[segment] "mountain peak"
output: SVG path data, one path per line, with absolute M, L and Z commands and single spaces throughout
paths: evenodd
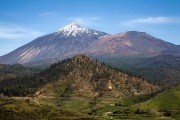
M 59 31 L 63 29 L 69 30 L 76 29 L 84 28 L 82 27 L 78 24 L 75 22 L 72 23 L 64 27 L 57 31 Z
M 63 33 L 63 36 L 67 37 L 70 36 L 74 36 L 74 38 L 77 34 L 82 33 L 86 31 L 88 31 L 88 29 L 82 27 L 78 24 L 74 22 L 58 30 L 57 33 Z
M 149 34 L 145 32 L 133 31 L 128 31 L 123 33 L 127 34 L 134 35 L 140 34 L 138 35 L 143 35 L 152 36 L 150 35 Z
M 78 24 L 74 22 L 58 30 L 57 32 L 66 31 L 79 30 L 84 29 L 86 29 L 82 27 Z
M 78 24 L 74 22 L 60 29 L 56 32 L 56 36 L 57 34 L 59 35 L 60 33 L 63 38 L 74 37 L 91 36 L 93 35 L 98 36 L 98 38 L 103 36 L 107 34 L 108 33 L 101 32 L 91 29 L 84 28 Z
M 82 28 L 80 25 L 75 22 L 72 23 L 67 26 L 71 27 L 75 27 Z

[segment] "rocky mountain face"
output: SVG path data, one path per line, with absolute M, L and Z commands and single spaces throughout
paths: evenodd
M 110 35 L 106 33 L 90 29 L 84 28 L 76 23 L 72 23 L 62 28 L 55 32 L 47 35 L 42 36 L 23 46 L 15 50 L 10 53 L 0 57 L 0 64 L 11 64 L 20 63 L 20 64 L 32 62 L 40 60 L 45 60 L 57 58 L 62 58 L 62 59 L 84 53 L 89 55 L 94 56 L 102 55 L 107 57 L 112 56 L 123 56 L 138 55 L 142 55 L 163 54 L 161 53 L 170 54 L 175 54 L 180 53 L 180 47 L 176 45 L 172 44 L 156 38 L 146 33 L 142 32 L 133 31 L 125 32 L 114 35 Z
M 107 33 L 101 32 L 94 30 L 84 28 L 80 26 L 76 23 L 72 23 L 61 29 L 53 33 L 46 35 L 42 36 L 23 46 L 10 53 L 0 57 L 0 63 L 6 64 L 25 63 L 26 63 L 39 60 L 45 60 L 47 59 L 61 57 L 66 56 L 70 56 L 82 53 L 88 49 L 89 47 L 93 46 L 93 43 L 103 36 L 108 34 Z
M 100 54 L 99 53 L 109 54 L 108 53 L 113 56 L 118 56 L 137 55 L 144 55 L 157 54 L 161 54 L 163 53 L 168 54 L 179 53 L 180 51 L 179 47 L 173 44 L 163 41 L 148 34 L 144 32 L 131 31 L 127 32 L 119 33 L 115 35 L 110 35 L 103 37 L 98 40 L 98 45 L 89 51 L 91 52 Z

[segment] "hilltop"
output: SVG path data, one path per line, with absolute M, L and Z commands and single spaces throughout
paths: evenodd
M 157 86 L 149 83 L 143 79 L 123 73 L 119 71 L 114 70 L 109 67 L 108 67 L 103 64 L 99 63 L 91 58 L 85 55 L 80 55 L 70 59 L 64 60 L 61 62 L 51 65 L 51 67 L 39 73 L 31 76 L 26 76 L 26 78 L 19 78 L 10 80 L 2 81 L 1 86 L 13 89 L 13 86 L 17 85 L 21 85 L 24 90 L 27 91 L 27 89 L 35 90 L 42 87 L 43 84 L 44 88 L 42 88 L 45 92 L 42 94 L 49 93 L 49 89 L 44 89 L 47 87 L 45 86 L 50 86 L 52 90 L 53 89 L 64 87 L 60 90 L 59 96 L 61 96 L 68 93 L 76 96 L 83 95 L 81 96 L 92 97 L 97 97 L 102 96 L 105 94 L 109 94 L 115 97 L 124 97 L 136 95 L 140 95 L 152 93 L 157 91 L 161 89 Z M 22 89 L 21 90 L 23 93 Z

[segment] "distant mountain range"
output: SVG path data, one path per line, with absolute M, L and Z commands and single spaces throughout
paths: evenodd
M 107 34 L 107 33 L 94 30 L 81 27 L 81 26 L 76 23 L 72 23 L 60 29 L 56 32 L 39 37 L 31 42 L 7 54 L 0 57 L 0 64 L 13 64 L 18 63 L 22 64 L 27 63 L 44 60 L 56 59 L 61 60 L 65 58 L 74 56 L 80 54 L 87 54 L 91 56 L 106 56 L 104 57 L 120 56 L 145 55 L 145 56 L 161 54 L 180 54 L 180 46 L 169 43 L 154 37 L 146 33 L 142 32 L 132 31 L 120 33 L 113 35 Z

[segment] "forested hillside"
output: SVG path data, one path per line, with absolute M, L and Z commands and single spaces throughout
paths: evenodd
M 146 79 L 147 80 L 153 83 L 155 83 L 159 85 L 168 85 L 170 86 L 180 84 L 180 56 L 178 55 L 169 55 L 165 54 L 163 55 L 159 55 L 155 56 L 145 57 L 140 56 L 138 57 L 136 56 L 127 58 L 121 57 L 104 58 L 100 56 L 98 57 L 97 55 L 96 59 L 97 57 L 99 61 L 104 61 L 105 63 L 115 67 L 123 69 L 125 71 L 129 71 L 137 75 L 139 75 Z
M 51 67 L 37 74 L 33 74 L 33 75 L 8 79 L 1 81 L 0 88 L 1 92 L 2 92 L 7 95 L 23 96 L 26 95 L 31 94 L 31 95 L 43 85 L 50 83 L 55 87 L 55 86 L 59 87 L 64 84 L 68 85 L 69 92 L 76 93 L 80 93 L 84 95 L 99 96 L 109 92 L 106 91 L 113 91 L 113 95 L 116 96 L 127 96 L 147 94 L 160 90 L 161 89 L 157 86 L 153 85 L 149 83 L 139 76 L 137 77 L 132 74 L 129 73 L 129 75 L 111 68 L 104 65 L 104 63 L 98 63 L 97 60 L 95 61 L 87 56 L 85 55 L 80 55 L 82 56 L 77 56 L 71 59 L 66 59 L 61 62 L 51 65 Z
M 14 78 L 18 76 L 23 76 L 27 75 L 25 76 L 31 75 L 35 73 L 37 73 L 41 71 L 43 69 L 31 68 L 22 66 L 24 65 L 18 64 L 11 65 L 5 64 L 0 64 L 0 80 L 10 78 Z

